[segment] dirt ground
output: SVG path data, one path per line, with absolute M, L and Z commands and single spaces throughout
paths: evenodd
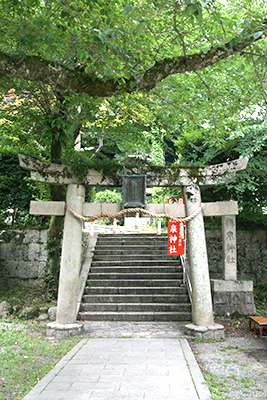
M 267 336 L 265 336 L 261 339 L 259 335 L 255 335 L 254 332 L 249 330 L 248 318 L 240 319 L 217 319 L 216 322 L 225 326 L 225 340 L 218 342 L 201 342 L 194 340 L 190 342 L 191 347 L 195 355 L 205 377 L 209 381 L 213 398 L 217 400 L 222 399 L 240 400 L 247 399 L 252 400 L 256 399 L 267 400 Z M 263 334 L 267 335 L 267 331 Z

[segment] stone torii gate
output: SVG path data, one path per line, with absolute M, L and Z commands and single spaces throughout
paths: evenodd
M 200 186 L 209 186 L 223 183 L 237 172 L 245 169 L 248 163 L 244 158 L 233 161 L 201 168 L 183 168 L 145 167 L 124 169 L 123 174 L 136 175 L 141 174 L 147 176 L 147 187 L 183 187 L 183 191 L 185 204 L 149 205 L 154 212 L 162 212 L 163 208 L 175 212 L 175 217 L 183 217 L 192 215 L 199 207 L 204 206 L 201 212 L 189 221 L 187 225 L 188 249 L 192 290 L 192 323 L 189 330 L 199 332 L 204 330 L 221 331 L 223 327 L 214 325 L 212 302 L 203 215 L 224 215 L 230 218 L 237 213 L 237 202 L 223 202 L 224 212 L 218 212 L 218 203 L 201 204 Z M 121 185 L 122 170 L 118 172 L 111 177 L 107 177 L 101 172 L 90 170 L 82 182 L 72 174 L 68 166 L 47 163 L 19 154 L 20 166 L 24 169 L 31 171 L 31 180 L 38 182 L 59 185 L 67 185 L 67 191 L 66 202 L 31 202 L 31 213 L 37 215 L 65 215 L 61 261 L 56 322 L 48 325 L 48 335 L 50 330 L 61 332 L 62 336 L 71 335 L 82 330 L 82 323 L 77 322 L 77 297 L 81 259 L 82 237 L 82 222 L 73 216 L 69 208 L 79 215 L 86 216 L 93 216 L 100 213 L 115 213 L 121 210 L 120 204 L 105 204 L 105 210 L 101 204 L 84 202 L 85 192 L 85 186 L 101 186 L 106 187 Z M 236 279 L 236 256 L 230 259 L 225 256 L 225 279 Z

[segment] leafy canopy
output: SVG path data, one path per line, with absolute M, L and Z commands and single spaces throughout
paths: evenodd
M 13 1 L 3 0 L 0 5 L 0 75 L 44 82 L 60 89 L 65 89 L 96 96 L 110 96 L 123 90 L 130 92 L 135 90 L 150 89 L 167 77 L 174 74 L 200 70 L 242 51 L 250 46 L 257 52 L 256 43 L 265 37 L 265 6 L 263 2 L 255 0 L 235 0 L 231 2 L 206 0 L 134 1 L 128 4 L 121 0 L 93 0 L 59 1 L 41 0 Z M 267 55 L 261 53 L 262 58 Z

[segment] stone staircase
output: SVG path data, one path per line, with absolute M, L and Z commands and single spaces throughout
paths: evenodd
M 154 234 L 130 234 L 112 235 L 106 234 L 98 236 L 92 263 L 79 312 L 79 319 L 95 321 L 191 321 L 191 307 L 186 287 L 183 283 L 183 276 L 179 257 L 167 256 L 167 235 L 158 236 Z

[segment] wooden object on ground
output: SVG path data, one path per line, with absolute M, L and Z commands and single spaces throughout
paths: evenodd
M 260 333 L 260 336 L 262 339 L 263 335 L 263 328 L 266 327 L 267 327 L 267 319 L 266 317 L 258 316 L 250 316 L 249 319 L 249 325 L 250 329 L 254 329 L 254 333 L 256 334 L 256 328 L 258 328 Z

